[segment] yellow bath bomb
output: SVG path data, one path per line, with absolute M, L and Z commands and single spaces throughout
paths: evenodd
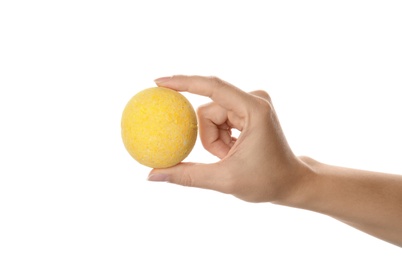
M 187 157 L 193 148 L 197 137 L 197 121 L 195 112 L 189 101 L 181 94 L 171 89 L 160 87 L 152 87 L 144 90 L 136 94 L 127 104 L 123 112 L 121 123 L 121 131 L 123 142 L 128 152 L 135 160 L 144 165 L 154 168 L 166 168 L 177 164 Z

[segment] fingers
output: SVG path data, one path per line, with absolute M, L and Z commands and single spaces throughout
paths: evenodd
M 231 136 L 231 128 L 234 127 L 241 129 L 241 125 L 236 125 L 229 121 L 228 116 L 228 111 L 215 102 L 211 102 L 198 108 L 197 112 L 199 120 L 199 124 L 200 138 L 204 148 L 214 155 L 222 159 L 228 154 L 236 139 Z M 253 95 L 253 98 L 260 98 L 265 100 L 269 100 L 269 96 L 266 92 L 261 90 L 257 90 L 249 93 L 249 94 Z
M 241 114 L 245 113 L 247 106 L 247 100 L 249 100 L 248 94 L 228 83 L 218 78 L 214 77 L 192 76 L 175 75 L 175 76 L 156 79 L 155 82 L 158 86 L 167 87 L 179 91 L 184 91 L 208 97 L 226 109 Z
M 161 169 L 153 169 L 150 173 L 148 179 L 150 181 L 164 181 L 184 186 L 195 187 L 214 190 L 226 193 L 230 192 L 230 188 L 228 180 L 227 175 L 222 167 L 218 164 L 209 164 L 187 163 L 181 163 L 177 165 L 169 168 Z
M 200 107 L 199 107 L 197 111 L 198 117 L 200 138 L 204 148 L 214 155 L 222 159 L 222 158 L 226 156 L 230 149 L 232 144 L 231 131 L 231 127 L 227 123 L 227 111 L 215 102 L 213 102 Z

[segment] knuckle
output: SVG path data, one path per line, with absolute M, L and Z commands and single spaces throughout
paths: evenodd
M 181 174 L 181 175 L 177 177 L 177 184 L 188 187 L 193 187 L 194 185 L 193 186 L 193 181 L 191 177 L 189 176 L 191 175 L 185 174 Z
M 202 105 L 197 108 L 197 114 L 200 116 L 205 116 L 207 113 L 209 106 L 208 104 L 204 104 L 206 105 Z
M 273 112 L 273 108 L 271 104 L 271 103 L 266 100 L 260 99 L 258 99 L 255 103 L 257 110 L 258 114 L 259 114 L 264 116 L 269 115 Z
M 257 90 L 253 92 L 253 94 L 270 102 L 271 102 L 271 98 L 269 94 L 264 90 Z
M 223 83 L 223 80 L 216 76 L 210 76 L 208 77 L 211 82 L 218 85 Z
M 190 187 L 194 187 L 194 180 L 191 175 L 189 171 L 187 166 L 184 166 L 181 173 L 176 177 L 178 178 L 177 183 L 183 186 Z
M 211 76 L 209 77 L 210 83 L 214 88 L 215 89 L 214 93 L 215 93 L 221 89 L 221 88 L 226 86 L 227 84 L 226 82 L 219 78 L 215 76 Z

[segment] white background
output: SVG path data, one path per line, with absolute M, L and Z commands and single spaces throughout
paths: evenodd
M 126 103 L 137 91 L 154 86 L 153 78 L 175 74 L 216 75 L 247 91 L 263 88 L 270 93 L 289 143 L 296 154 L 305 154 L 325 163 L 402 174 L 401 152 L 402 22 L 402 4 L 398 1 L 249 1 L 171 1 L 12 1 L 2 0 L 0 7 L 0 259 L 295 259 L 401 259 L 402 250 L 320 214 L 268 204 L 250 204 L 216 192 L 145 181 L 150 169 L 135 162 L 125 150 L 120 137 L 120 117 Z M 187 161 L 211 162 L 216 160 L 197 143 Z M 195 107 L 209 100 L 186 94 Z

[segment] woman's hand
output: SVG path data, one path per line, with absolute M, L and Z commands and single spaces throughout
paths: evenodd
M 249 202 L 268 202 L 306 209 L 330 216 L 367 233 L 402 247 L 402 176 L 340 167 L 324 164 L 307 157 L 295 157 L 287 143 L 268 94 L 263 91 L 247 93 L 220 79 L 195 76 L 174 76 L 169 78 L 161 78 L 155 81 L 160 86 L 210 97 L 212 102 L 199 108 L 198 113 L 201 142 L 207 150 L 222 159 L 214 164 L 182 163 L 170 168 L 152 170 L 149 177 L 150 181 L 166 181 L 182 185 L 211 189 L 230 194 Z M 242 132 L 237 140 L 231 136 L 232 127 Z
M 182 163 L 170 168 L 152 170 L 149 176 L 150 181 L 165 181 L 181 185 L 210 189 L 230 194 L 249 202 L 262 202 L 286 200 L 291 200 L 301 188 L 304 180 L 309 176 L 306 165 L 294 156 L 286 141 L 271 101 L 269 95 L 263 90 L 247 93 L 224 81 L 215 77 L 187 76 L 175 76 L 155 80 L 158 86 L 170 88 L 179 91 L 184 91 L 212 98 L 212 102 L 201 107 L 197 110 L 200 136 L 204 148 L 222 160 L 214 164 L 191 163 Z M 233 128 L 237 129 L 241 132 L 237 140 L 230 135 Z

